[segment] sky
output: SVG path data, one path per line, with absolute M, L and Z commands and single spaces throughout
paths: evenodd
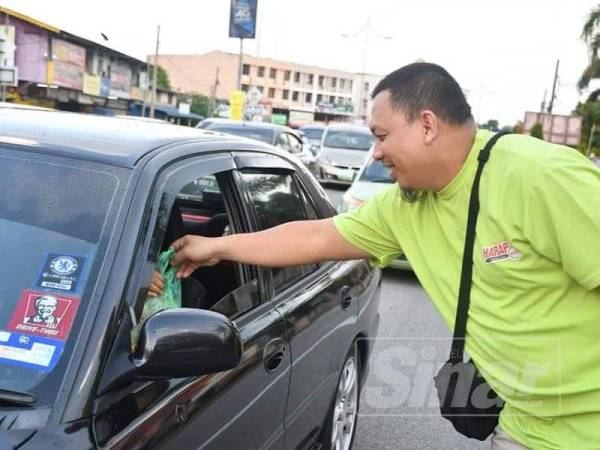
M 570 114 L 579 100 L 586 98 L 586 92 L 578 93 L 576 84 L 588 61 L 587 49 L 580 36 L 583 23 L 597 1 L 579 0 L 562 1 L 548 0 L 433 0 L 408 2 L 395 0 L 258 0 L 257 35 L 256 40 L 244 40 L 244 53 L 355 72 L 363 71 L 384 75 L 406 64 L 419 60 L 441 64 L 452 74 L 467 93 L 476 120 L 481 123 L 494 118 L 502 125 L 512 125 L 523 119 L 525 110 L 538 111 L 546 90 L 550 100 L 556 62 L 560 61 L 554 113 Z M 97 41 L 140 59 L 154 53 L 157 26 L 160 25 L 160 54 L 198 54 L 217 49 L 239 53 L 239 39 L 228 38 L 229 0 L 164 1 L 106 0 L 99 2 L 64 0 L 0 0 L 0 5 L 23 13 L 72 33 Z M 367 22 L 372 26 L 368 35 L 363 31 Z M 109 40 L 105 42 L 99 33 L 105 34 Z

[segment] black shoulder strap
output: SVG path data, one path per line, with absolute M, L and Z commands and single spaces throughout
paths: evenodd
M 479 208 L 479 187 L 481 175 L 485 164 L 489 159 L 491 150 L 499 138 L 510 133 L 503 131 L 494 135 L 480 152 L 478 156 L 478 165 L 473 184 L 470 196 L 467 225 L 464 249 L 459 294 L 450 360 L 455 363 L 463 360 L 463 356 L 470 298 L 472 279 L 473 253 L 476 227 Z

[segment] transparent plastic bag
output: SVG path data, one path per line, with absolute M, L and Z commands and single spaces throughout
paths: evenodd
M 164 279 L 164 289 L 162 295 L 155 297 L 147 297 L 142 313 L 137 325 L 132 329 L 131 333 L 132 351 L 136 348 L 141 328 L 146 319 L 157 312 L 167 309 L 181 307 L 182 302 L 181 297 L 181 280 L 176 277 L 177 268 L 169 264 L 175 253 L 175 249 L 171 248 L 159 254 L 158 269 Z

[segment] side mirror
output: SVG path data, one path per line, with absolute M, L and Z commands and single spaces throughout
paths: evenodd
M 175 308 L 161 311 L 149 317 L 142 327 L 136 351 L 131 358 L 138 376 L 142 378 L 171 378 L 195 376 L 228 370 L 237 366 L 241 360 L 242 345 L 238 330 L 230 319 L 220 314 L 205 310 L 186 308 Z

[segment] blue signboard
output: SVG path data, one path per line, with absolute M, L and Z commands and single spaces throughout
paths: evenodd
M 258 0 L 231 0 L 231 5 L 229 31 L 229 37 L 237 38 L 250 39 L 255 38 L 256 25 L 257 3 Z
M 110 91 L 111 81 L 109 78 L 104 78 L 104 76 L 101 80 L 100 92 L 100 96 L 104 97 L 108 97 L 110 95 Z

